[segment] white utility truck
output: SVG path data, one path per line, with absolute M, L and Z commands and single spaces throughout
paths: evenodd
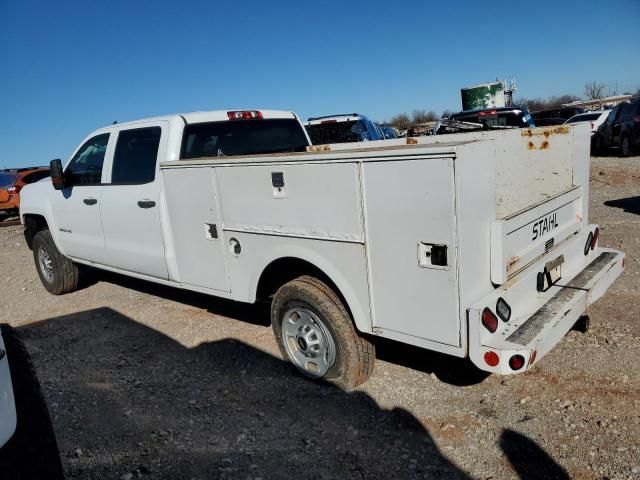
M 21 201 L 21 217 L 43 286 L 56 295 L 74 290 L 80 263 L 159 283 L 244 302 L 270 300 L 272 326 L 282 354 L 307 376 L 328 379 L 348 389 L 364 381 L 372 373 L 375 356 L 372 337 L 382 337 L 460 357 L 468 357 L 480 369 L 501 374 L 524 372 L 550 350 L 574 326 L 589 304 L 599 298 L 623 270 L 624 253 L 598 247 L 598 228 L 588 223 L 589 163 L 589 129 L 584 125 L 483 132 L 312 147 L 295 113 L 275 111 L 244 110 L 182 114 L 107 126 L 88 135 L 63 168 L 59 160 L 51 161 L 52 179 L 25 187 Z

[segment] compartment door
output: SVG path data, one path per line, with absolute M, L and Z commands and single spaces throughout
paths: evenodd
M 455 194 L 453 160 L 448 158 L 403 161 L 369 162 L 363 164 L 363 170 L 368 257 L 372 308 L 375 327 L 454 346 L 460 346 L 460 325 L 458 301 L 455 230 Z

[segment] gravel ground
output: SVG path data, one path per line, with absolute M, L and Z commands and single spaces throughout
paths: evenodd
M 484 375 L 465 362 L 394 343 L 379 343 L 377 368 L 369 381 L 351 393 L 301 378 L 279 358 L 265 307 L 238 304 L 99 272 L 89 274 L 81 290 L 59 298 L 48 294 L 40 284 L 19 225 L 5 221 L 0 229 L 0 317 L 20 329 L 34 359 L 48 402 L 68 478 L 95 479 L 195 479 L 456 478 L 499 479 L 519 478 L 640 479 L 640 323 L 640 157 L 624 159 L 592 158 L 591 221 L 601 224 L 601 243 L 627 252 L 626 271 L 609 292 L 590 309 L 591 329 L 588 334 L 572 332 L 528 374 L 506 377 Z

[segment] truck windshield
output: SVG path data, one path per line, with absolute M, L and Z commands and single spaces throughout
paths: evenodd
M 311 124 L 306 126 L 308 134 L 309 134 L 312 144 L 316 145 L 337 143 L 367 141 L 371 140 L 365 124 L 362 120 L 356 120 L 354 121 L 327 121 L 317 124 Z
M 17 177 L 17 175 L 8 173 L 0 173 L 0 188 L 6 187 L 13 186 L 14 183 Z
M 289 152 L 305 152 L 308 145 L 308 141 L 299 122 L 294 119 L 263 119 L 265 120 L 230 121 L 203 123 L 187 125 L 184 131 L 181 152 L 181 159 L 188 159 L 221 156 L 248 155 Z

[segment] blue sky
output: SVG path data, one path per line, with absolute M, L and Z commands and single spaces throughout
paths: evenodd
M 236 107 L 292 109 L 303 117 L 356 111 L 382 121 L 399 112 L 422 108 L 436 111 L 460 109 L 459 88 L 510 75 L 516 76 L 520 96 L 531 98 L 567 93 L 582 95 L 585 82 L 595 80 L 633 91 L 640 86 L 640 0 L 503 2 L 451 1 L 382 2 L 372 1 L 255 1 L 230 2 L 202 1 L 61 1 L 0 0 L 0 167 L 47 163 L 54 157 L 66 158 L 86 134 L 105 124 L 168 113 Z

